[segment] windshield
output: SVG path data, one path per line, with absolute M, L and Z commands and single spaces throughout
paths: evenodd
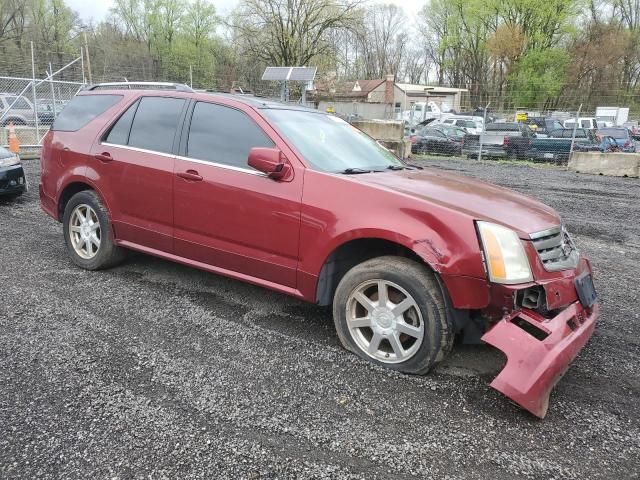
M 383 170 L 395 166 L 403 167 L 404 165 L 398 158 L 367 135 L 338 117 L 319 113 L 292 110 L 264 109 L 264 114 L 304 157 L 313 167 L 319 170 L 331 172 L 342 172 L 348 169 L 377 170 Z
M 610 136 L 617 139 L 625 139 L 629 136 L 626 129 L 607 128 L 605 129 L 601 129 L 600 128 L 599 133 L 606 136 Z

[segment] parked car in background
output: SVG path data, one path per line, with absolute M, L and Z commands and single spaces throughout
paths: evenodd
M 416 132 L 415 139 L 412 144 L 412 153 L 421 154 L 432 153 L 450 155 L 461 155 L 462 151 L 462 140 L 467 133 L 464 129 L 443 124 L 425 127 Z
M 465 133 L 478 134 L 482 131 L 482 124 L 471 117 L 452 116 L 441 121 L 442 125 L 457 127 L 464 130 Z
M 9 93 L 0 93 L 0 116 L 2 116 L 2 120 L 0 120 L 0 126 L 6 126 L 12 123 L 15 125 L 22 125 L 24 126 L 33 124 L 35 121 L 35 117 L 33 105 L 30 100 L 23 96 L 19 97 L 17 95 Z
M 462 153 L 470 158 L 477 158 L 482 144 L 482 155 L 486 157 L 503 157 L 525 159 L 531 147 L 531 142 L 535 135 L 533 131 L 526 124 L 513 122 L 509 123 L 491 123 L 486 126 L 485 131 L 478 135 L 466 134 L 463 140 L 463 144 Z
M 470 111 L 465 111 L 457 112 L 457 115 L 466 116 L 472 117 L 484 120 L 486 118 L 486 123 L 492 123 L 497 121 L 497 117 L 494 114 L 490 109 L 485 113 L 485 107 L 478 107 Z
M 614 127 L 610 128 L 602 128 L 597 131 L 597 134 L 604 137 L 611 137 L 615 140 L 620 152 L 632 153 L 640 152 L 640 146 L 637 141 L 633 137 L 631 131 L 625 127 Z
M 600 126 L 597 119 L 594 117 L 578 117 L 578 128 L 583 128 L 593 130 L 597 130 Z M 575 124 L 575 117 L 567 120 L 566 119 L 563 123 L 564 128 L 570 129 L 574 128 Z
M 61 224 L 69 258 L 82 269 L 99 270 L 121 263 L 127 248 L 261 286 L 321 305 L 331 305 L 338 337 L 346 349 L 379 366 L 411 374 L 426 374 L 448 354 L 456 337 L 491 344 L 509 357 L 492 386 L 538 417 L 546 415 L 550 391 L 592 335 L 599 313 L 590 263 L 578 250 L 555 210 L 525 195 L 452 173 L 408 165 L 343 120 L 316 110 L 252 98 L 194 92 L 183 85 L 174 90 L 137 90 L 111 85 L 111 89 L 84 90 L 61 112 L 43 141 L 40 198 L 43 210 Z
M 0 146 L 0 196 L 18 196 L 25 192 L 27 188 L 27 183 L 23 168 L 18 155 L 11 152 Z
M 67 102 L 56 99 L 55 101 L 52 99 L 46 98 L 38 99 L 37 103 L 38 109 L 38 118 L 40 123 L 44 125 L 51 125 L 56 117 L 64 108 Z
M 530 149 L 527 156 L 535 161 L 546 161 L 560 163 L 564 163 L 568 161 L 571 150 L 571 145 L 574 134 L 574 129 L 566 129 L 563 128 L 550 131 L 547 137 L 537 137 L 532 140 Z M 585 151 L 599 148 L 600 142 L 594 131 L 588 129 L 578 128 L 575 132 L 574 150 L 580 150 Z
M 558 138 L 569 139 L 574 138 L 578 141 L 593 141 L 597 140 L 596 132 L 592 130 L 584 128 L 575 128 L 577 129 L 569 128 L 570 129 L 562 128 L 558 128 L 560 129 L 550 131 L 547 137 L 554 138 Z M 575 131 L 575 138 L 574 135 L 574 129 Z

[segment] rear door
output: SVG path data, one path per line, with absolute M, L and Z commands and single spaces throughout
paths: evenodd
M 288 181 L 276 181 L 250 167 L 247 162 L 249 151 L 254 147 L 274 147 L 278 142 L 277 136 L 265 121 L 250 109 L 243 110 L 209 102 L 197 102 L 192 106 L 184 132 L 179 156 L 176 161 L 174 180 L 174 218 L 175 254 L 216 267 L 294 288 L 296 284 L 302 189 L 302 168 L 283 144 L 279 145 L 288 158 L 294 170 L 294 177 Z
M 93 156 L 88 176 L 93 176 L 107 202 L 118 239 L 156 250 L 173 253 L 173 189 L 174 151 L 178 142 L 178 128 L 183 118 L 188 103 L 186 99 L 167 96 L 143 96 L 129 106 L 94 145 L 92 151 Z

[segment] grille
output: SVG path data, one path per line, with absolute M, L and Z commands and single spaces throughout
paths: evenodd
M 572 240 L 564 227 L 559 226 L 548 230 L 531 234 L 530 237 L 539 257 L 547 271 L 555 271 L 571 269 L 577 266 L 579 254 Z

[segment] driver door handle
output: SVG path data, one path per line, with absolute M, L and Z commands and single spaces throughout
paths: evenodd
M 203 177 L 195 170 L 190 169 L 185 172 L 181 172 L 177 173 L 177 176 L 186 180 L 193 181 L 202 181 Z

